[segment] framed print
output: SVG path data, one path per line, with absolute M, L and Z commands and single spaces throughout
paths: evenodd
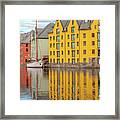
M 119 2 L 117 1 L 44 1 L 8 1 L 1 2 L 1 77 L 1 119 L 52 119 L 56 118 L 89 119 L 119 119 L 119 59 Z

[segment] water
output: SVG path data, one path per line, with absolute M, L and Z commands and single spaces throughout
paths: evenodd
M 20 99 L 23 100 L 99 100 L 100 98 L 100 85 L 99 70 L 97 69 L 89 69 L 85 70 L 75 69 L 58 69 L 60 68 L 54 69 L 49 69 L 35 68 L 31 68 L 21 67 L 20 72 Z

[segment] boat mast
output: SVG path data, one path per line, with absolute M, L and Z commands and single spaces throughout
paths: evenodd
M 37 24 L 37 19 L 36 21 L 36 62 L 38 62 L 38 37 Z

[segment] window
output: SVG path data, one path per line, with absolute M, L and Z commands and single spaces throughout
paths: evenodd
M 59 64 L 60 63 L 60 59 L 57 59 L 57 63 Z
M 100 49 L 98 49 L 98 56 L 100 56 Z
M 52 59 L 50 59 L 50 63 L 52 63 Z
M 95 24 L 94 29 L 96 29 L 96 25 Z
M 92 33 L 92 37 L 95 37 L 95 35 L 96 34 Z
M 95 54 L 95 50 L 93 48 L 92 53 L 93 54 Z
M 71 40 L 75 40 L 75 34 L 72 34 L 71 36 Z
M 69 46 L 69 41 L 68 43 L 68 48 Z
M 74 33 L 75 32 L 75 28 L 73 27 L 71 27 L 71 32 Z
M 53 63 L 55 63 L 55 59 L 53 59 Z
M 25 59 L 25 62 L 27 62 L 27 59 Z
M 74 20 L 72 20 L 72 26 L 74 24 Z
M 77 38 L 79 38 L 79 34 L 77 34 Z
M 86 50 L 83 50 L 83 54 L 86 54 Z
M 77 62 L 79 62 L 79 58 L 77 58 Z
M 61 47 L 63 47 L 63 43 L 61 43 Z
M 26 44 L 26 47 L 28 47 L 28 44 Z
M 94 80 L 92 84 L 93 88 L 95 88 L 95 82 Z
M 86 41 L 83 41 L 83 46 L 86 46 Z
M 92 45 L 95 45 L 95 41 L 92 41 Z
M 50 51 L 50 55 L 52 55 L 52 51 Z
M 59 50 L 60 50 L 60 43 L 57 43 L 56 45 L 56 49 Z
M 77 54 L 79 54 L 79 50 L 77 50 Z
M 62 64 L 64 62 L 62 58 Z
M 79 42 L 77 42 L 77 46 L 79 46 Z
M 76 63 L 75 62 L 75 59 L 72 59 L 72 64 Z
M 63 39 L 63 35 L 61 35 L 61 39 Z
M 70 63 L 70 58 L 68 58 L 68 63 Z
M 62 50 L 62 54 L 63 56 L 63 52 Z
M 55 40 L 55 36 L 53 36 L 53 40 Z
M 28 48 L 26 48 L 26 52 L 28 52 Z
M 59 34 L 60 33 L 60 29 L 58 27 L 56 30 L 56 34 Z
M 72 42 L 71 44 L 71 48 L 74 49 L 75 47 L 75 42 Z
M 53 47 L 55 48 L 55 43 L 53 43 Z
M 57 28 L 59 26 L 59 22 L 57 22 Z
M 69 36 L 68 34 L 68 38 L 69 40 Z
M 70 50 L 68 50 L 68 55 L 70 55 Z
M 83 58 L 83 62 L 86 62 L 86 58 Z
M 55 51 L 53 51 L 53 55 L 55 55 Z
M 98 32 L 98 41 L 100 41 L 100 32 Z
M 57 51 L 57 57 L 60 57 L 60 51 Z
M 52 42 L 50 45 L 50 49 L 52 46 Z
M 59 42 L 60 42 L 60 36 L 56 36 L 56 41 Z
M 93 95 L 95 95 L 95 91 L 94 90 L 92 91 Z
M 83 38 L 86 38 L 86 33 L 83 33 Z
M 67 32 L 67 27 L 65 29 Z
M 72 57 L 75 57 L 75 50 L 72 50 Z
M 52 37 L 50 35 L 50 40 L 52 40 Z

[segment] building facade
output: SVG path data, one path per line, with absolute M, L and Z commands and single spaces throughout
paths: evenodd
M 56 20 L 54 27 L 51 33 L 48 34 L 49 40 L 49 63 L 52 64 L 73 64 L 84 63 L 88 63 L 99 62 L 98 51 L 98 42 L 99 24 L 99 20 L 90 20 L 86 22 L 87 21 L 81 20 Z
M 31 54 L 31 47 L 30 38 L 30 34 L 26 33 L 28 34 L 24 34 L 24 37 L 20 37 L 20 64 L 25 64 L 30 61 L 31 56 L 30 58 Z

